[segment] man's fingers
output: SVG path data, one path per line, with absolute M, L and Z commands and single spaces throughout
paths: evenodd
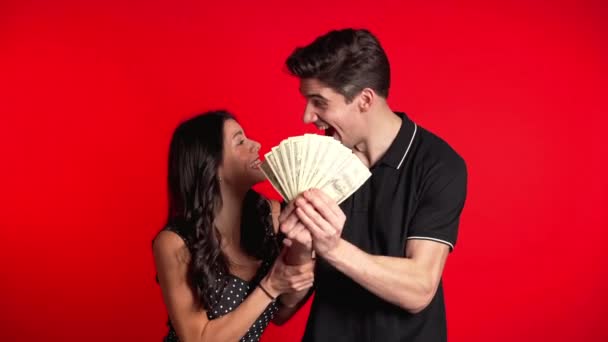
M 298 210 L 302 210 L 311 221 L 319 228 L 324 231 L 328 234 L 332 234 L 335 232 L 336 228 L 331 225 L 326 218 L 319 213 L 315 207 L 309 202 L 304 205 L 298 204 L 298 208 L 296 212 L 298 212 Z M 303 221 L 303 223 L 307 223 Z
M 313 240 L 315 238 L 325 238 L 327 235 L 327 233 L 316 225 L 314 221 L 310 218 L 308 216 L 304 210 L 302 208 L 298 207 L 295 212 L 296 212 L 297 216 L 310 232 L 313 236 Z
M 322 190 L 318 189 L 313 189 L 314 192 L 318 194 L 318 195 L 323 201 L 329 205 L 329 208 L 333 211 L 336 216 L 343 216 L 343 212 L 342 210 L 337 203 L 324 192 Z
M 336 202 L 328 196 L 320 189 L 310 189 L 309 191 L 305 191 L 303 195 L 325 219 L 334 225 L 340 225 L 340 217 L 343 216 L 343 212 Z

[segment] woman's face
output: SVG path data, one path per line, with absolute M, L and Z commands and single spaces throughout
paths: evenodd
M 260 169 L 259 150 L 261 145 L 256 141 L 247 138 L 241 126 L 235 120 L 227 119 L 224 124 L 223 160 L 219 170 L 219 174 L 223 182 L 230 185 L 247 187 L 247 188 L 266 179 Z

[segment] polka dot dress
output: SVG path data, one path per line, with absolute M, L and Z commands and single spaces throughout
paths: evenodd
M 207 315 L 210 320 L 220 317 L 232 311 L 256 288 L 257 284 L 249 283 L 233 275 L 229 275 L 227 285 L 224 290 L 220 300 L 214 309 L 208 311 Z M 259 341 L 262 334 L 278 310 L 278 306 L 276 302 L 271 302 L 262 314 L 254 323 L 247 332 L 240 340 L 241 342 L 250 341 Z M 266 263 L 261 268 L 266 269 L 266 272 L 259 272 L 265 274 L 269 268 L 270 264 Z
M 264 261 L 258 271 L 255 277 L 249 282 L 231 274 L 226 275 L 217 281 L 225 281 L 224 289 L 219 300 L 207 313 L 209 320 L 213 320 L 229 313 L 238 307 L 257 286 L 259 282 L 267 273 L 270 269 L 271 265 L 270 261 Z M 278 310 L 278 303 L 275 301 L 270 304 L 267 307 L 241 339 L 238 341 L 245 342 L 250 342 L 259 341 L 263 332 L 271 321 Z M 178 336 L 169 321 L 169 331 L 163 342 L 179 342 Z
M 210 320 L 218 318 L 230 312 L 238 307 L 257 286 L 257 282 L 252 281 L 251 283 L 243 280 L 233 275 L 228 275 L 225 280 L 227 283 L 220 299 L 213 308 L 207 311 L 207 315 Z M 254 323 L 243 337 L 238 341 L 247 342 L 259 341 L 262 334 L 278 310 L 278 306 L 276 302 L 272 302 Z M 166 342 L 178 342 L 179 340 L 172 326 L 170 325 L 170 329 L 169 333 L 164 340 Z M 267 262 L 259 269 L 265 272 L 258 272 L 265 275 L 271 265 Z M 260 279 L 263 277 L 254 277 Z

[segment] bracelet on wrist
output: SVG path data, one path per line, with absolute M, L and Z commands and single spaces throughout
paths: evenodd
M 262 283 L 258 284 L 258 286 L 272 301 L 276 301 L 276 297 L 272 296 L 269 291 L 266 290 L 261 284 Z

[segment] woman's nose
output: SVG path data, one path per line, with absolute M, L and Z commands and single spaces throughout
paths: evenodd
M 260 148 L 261 148 L 261 144 L 259 142 L 252 140 L 252 151 L 256 153 L 259 152 Z

